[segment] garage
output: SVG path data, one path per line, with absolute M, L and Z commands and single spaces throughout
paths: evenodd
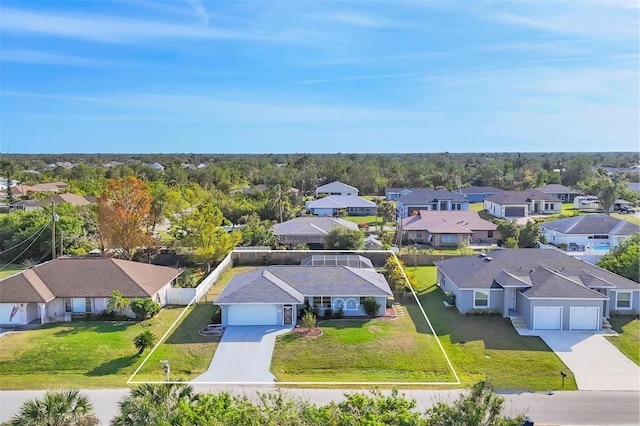
M 561 330 L 562 326 L 562 307 L 556 306 L 535 306 L 534 310 L 533 329 L 540 330 Z
M 505 207 L 505 217 L 524 217 L 525 215 L 525 207 Z
M 279 325 L 277 305 L 267 304 L 238 304 L 228 306 L 228 312 L 227 325 Z
M 599 307 L 570 307 L 570 330 L 587 330 L 591 331 L 599 329 L 600 311 Z

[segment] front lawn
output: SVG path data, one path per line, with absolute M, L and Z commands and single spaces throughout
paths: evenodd
M 341 218 L 343 219 L 357 224 L 366 224 L 370 227 L 383 225 L 386 226 L 395 226 L 395 222 L 386 222 L 383 224 L 383 220 L 382 216 L 377 216 L 377 222 L 375 216 L 345 216 Z
M 303 337 L 290 333 L 278 337 L 276 343 L 270 369 L 280 382 L 428 382 L 438 381 L 454 382 L 455 378 L 449 368 L 442 353 L 424 321 L 415 324 L 411 319 L 413 315 L 406 314 L 395 320 L 376 319 L 372 320 L 359 320 L 349 319 L 324 321 L 320 325 L 324 335 L 317 337 Z M 417 310 L 417 303 L 409 303 L 403 309 Z
M 146 356 L 147 352 L 139 357 L 133 343 L 134 336 L 145 330 L 149 330 L 160 340 L 185 307 L 165 307 L 155 318 L 141 323 L 133 322 L 74 321 L 70 323 L 58 323 L 46 324 L 34 330 L 9 334 L 0 338 L 0 389 L 98 388 L 107 387 L 123 387 L 129 377 Z M 167 342 L 159 348 L 159 355 L 169 357 L 175 373 L 187 376 L 189 371 L 194 375 L 208 365 L 215 349 L 216 342 L 203 343 L 193 336 L 193 330 L 197 331 L 209 323 L 212 307 L 204 304 L 191 308 L 182 318 L 181 322 L 168 338 Z M 157 368 L 161 372 L 162 365 L 149 363 L 149 369 Z
M 617 336 L 606 336 L 608 340 L 630 359 L 637 364 L 640 365 L 640 320 L 638 316 L 630 315 L 628 316 L 614 316 L 609 321 L 615 331 L 620 334 Z
M 487 315 L 469 316 L 460 314 L 455 308 L 447 308 L 443 306 L 444 294 L 436 284 L 436 269 L 433 265 L 421 267 L 409 267 L 418 280 L 419 299 L 463 384 L 469 385 L 483 378 L 488 378 L 497 389 L 510 389 L 540 391 L 561 388 L 560 372 L 569 370 L 539 337 L 519 336 L 509 320 L 498 315 Z M 565 390 L 577 389 L 573 376 L 569 375 L 565 382 Z M 409 314 L 418 322 L 424 320 L 418 312 L 409 310 Z

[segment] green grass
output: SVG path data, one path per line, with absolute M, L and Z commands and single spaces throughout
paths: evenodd
M 21 265 L 9 264 L 10 265 L 4 264 L 0 264 L 0 279 L 16 274 L 16 273 L 25 269 L 25 267 Z
M 378 216 L 377 221 L 375 216 L 346 216 L 342 219 L 358 224 L 366 224 L 370 226 L 378 226 L 382 224 L 383 220 L 382 216 Z M 383 226 L 395 226 L 395 222 L 385 222 Z
M 469 210 L 473 211 L 480 212 L 484 210 L 484 203 L 482 202 L 477 202 L 473 203 L 469 203 Z
M 454 377 L 447 365 L 444 357 L 425 322 L 414 323 L 411 315 L 404 315 L 395 320 L 361 320 L 351 319 L 323 321 L 320 325 L 324 335 L 317 337 L 305 337 L 290 333 L 277 337 L 270 371 L 281 381 L 328 382 L 410 382 L 455 381 Z M 404 306 L 404 310 L 418 310 L 416 303 L 409 303 Z
M 619 336 L 606 336 L 609 341 L 631 360 L 640 366 L 640 319 L 635 315 L 630 315 L 628 316 L 614 316 L 609 321 L 615 331 L 619 332 Z
M 620 219 L 628 221 L 635 224 L 640 224 L 640 217 L 636 214 L 629 214 L 611 213 L 611 216 Z
M 75 321 L 69 323 L 54 323 L 44 325 L 34 330 L 5 335 L 1 340 L 0 351 L 0 389 L 96 388 L 123 387 L 129 377 L 142 361 L 147 353 L 138 358 L 132 337 L 145 330 L 150 330 L 159 340 L 183 310 L 183 307 L 166 307 L 154 318 L 143 323 L 125 322 Z M 173 330 L 166 343 L 161 346 L 159 355 L 169 357 L 173 370 L 189 377 L 188 370 L 194 375 L 208 365 L 213 355 L 217 342 L 199 339 L 192 335 L 209 322 L 212 306 L 203 304 L 191 309 L 183 318 L 177 329 Z M 148 370 L 156 368 L 161 373 L 161 365 L 148 363 Z M 155 353 L 151 361 L 157 361 Z
M 444 347 L 463 383 L 468 385 L 482 378 L 489 378 L 496 388 L 541 391 L 561 388 L 561 383 L 558 377 L 558 371 L 568 371 L 567 367 L 540 338 L 518 335 L 509 320 L 497 315 L 487 315 L 469 316 L 460 314 L 455 308 L 445 308 L 443 304 L 444 294 L 436 284 L 436 268 L 432 266 L 408 267 L 418 280 L 419 299 Z M 575 379 L 570 375 L 565 381 L 565 390 L 576 389 Z M 416 313 L 415 322 L 420 321 L 420 316 Z M 415 314 L 410 310 L 411 316 Z
M 190 380 L 203 373 L 207 370 L 221 337 L 202 336 L 198 333 L 202 328 L 211 323 L 211 318 L 214 309 L 211 304 L 201 304 L 190 308 L 191 312 L 171 334 L 156 350 L 133 379 L 135 381 L 160 381 L 164 379 L 161 360 L 168 360 L 170 364 L 172 379 Z

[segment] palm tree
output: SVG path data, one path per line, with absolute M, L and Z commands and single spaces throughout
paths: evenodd
M 116 289 L 112 293 L 108 300 L 107 305 L 107 310 L 114 312 L 121 312 L 130 305 L 130 300 L 124 297 L 120 290 Z
M 184 384 L 168 383 L 160 384 L 143 384 L 136 387 L 131 390 L 130 394 L 122 399 L 119 404 L 121 413 L 111 420 L 111 426 L 141 426 L 177 424 L 176 420 L 180 413 L 178 409 L 180 400 L 193 401 L 195 398 L 192 387 Z
M 377 198 L 372 199 L 376 206 L 376 219 L 375 219 L 377 231 L 381 236 L 382 230 L 378 222 L 378 218 L 380 215 L 380 211 L 379 211 L 383 202 L 384 202 L 384 198 L 380 197 L 375 197 Z
M 90 426 L 101 424 L 93 412 L 93 408 L 87 396 L 83 395 L 77 390 L 68 390 L 66 391 L 49 391 L 40 399 L 36 398 L 25 402 L 22 407 L 19 413 L 10 420 L 7 424 L 11 426 Z
M 146 349 L 154 346 L 156 342 L 156 337 L 150 330 L 146 330 L 139 334 L 134 337 L 134 344 L 138 351 L 138 355 L 142 354 Z

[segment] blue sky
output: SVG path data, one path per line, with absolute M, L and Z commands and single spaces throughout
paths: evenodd
M 2 153 L 150 153 L 154 152 L 239 153 L 434 152 L 635 151 L 640 149 L 639 67 L 640 7 L 637 0 L 519 1 L 385 1 L 219 1 L 189 0 L 19 1 L 3 0 L 0 4 L 0 149 Z

